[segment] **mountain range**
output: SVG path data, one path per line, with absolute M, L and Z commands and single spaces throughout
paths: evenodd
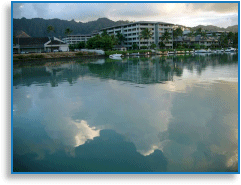
M 49 36 L 48 32 L 47 31 L 47 27 L 50 25 L 54 27 L 54 31 L 53 36 L 60 37 L 65 37 L 65 30 L 69 27 L 71 31 L 73 29 L 72 34 L 90 34 L 95 31 L 97 31 L 103 28 L 113 26 L 130 23 L 128 22 L 130 21 L 113 21 L 106 18 L 100 18 L 94 21 L 88 22 L 87 23 L 77 22 L 73 20 L 70 21 L 57 19 L 48 19 L 48 20 L 41 18 L 36 18 L 30 19 L 22 18 L 20 19 L 13 19 L 13 35 L 16 35 L 18 31 L 23 31 L 27 34 L 32 37 L 44 37 Z
M 203 26 L 205 25 L 199 25 L 195 27 L 190 28 L 194 30 L 195 30 L 199 28 L 202 28 L 202 30 L 215 31 L 225 31 L 234 32 L 238 32 L 238 25 L 230 26 L 226 28 L 219 27 L 211 25 Z
M 47 31 L 47 27 L 50 25 L 54 27 L 54 31 L 53 36 L 58 37 L 65 37 L 65 30 L 69 27 L 71 31 L 72 29 L 72 34 L 90 34 L 95 31 L 97 31 L 103 28 L 108 27 L 120 25 L 130 23 L 129 21 L 122 21 L 124 20 L 117 21 L 113 21 L 107 18 L 100 18 L 94 21 L 92 21 L 85 23 L 81 22 L 77 22 L 73 20 L 70 21 L 57 19 L 47 19 L 39 18 L 27 19 L 23 17 L 24 18 L 18 19 L 13 19 L 13 35 L 16 35 L 19 31 L 23 31 L 24 32 L 28 35 L 32 37 L 45 37 L 50 35 Z M 200 27 L 204 30 L 221 31 L 227 31 L 238 32 L 238 25 L 232 26 L 225 28 L 220 28 L 216 26 L 208 25 L 209 26 L 198 25 L 200 26 L 193 27 L 194 30 Z

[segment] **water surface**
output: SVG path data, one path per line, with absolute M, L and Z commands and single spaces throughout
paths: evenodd
M 211 55 L 179 56 L 140 58 L 127 58 L 123 60 L 99 59 L 91 60 L 87 64 L 77 60 L 72 60 L 64 62 L 47 62 L 42 65 L 34 66 L 14 67 L 13 72 L 13 172 L 20 172 L 229 172 L 238 171 L 238 54 L 213 54 Z

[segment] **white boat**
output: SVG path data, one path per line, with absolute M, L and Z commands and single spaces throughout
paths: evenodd
M 121 57 L 124 55 L 120 54 L 112 54 L 114 55 L 110 55 L 109 58 L 119 60 L 123 59 Z
M 207 52 L 205 53 L 211 53 L 213 52 L 209 49 L 205 51 Z
M 195 50 L 195 53 L 207 53 L 207 50 L 203 49 L 199 50 Z
M 237 50 L 234 48 L 230 47 L 226 49 L 225 52 L 235 52 Z
M 111 58 L 119 57 L 122 57 L 122 54 L 114 54 L 109 56 Z
M 216 50 L 217 53 L 223 53 L 224 51 L 224 49 L 220 49 L 222 50 Z

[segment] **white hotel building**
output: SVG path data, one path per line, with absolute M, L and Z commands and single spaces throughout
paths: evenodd
M 69 35 L 65 38 L 61 39 L 66 43 L 71 45 L 74 44 L 78 44 L 80 42 L 84 42 L 86 43 L 88 39 L 92 37 L 92 35 L 88 34 L 71 34 Z
M 166 48 L 173 48 L 173 26 L 174 24 L 162 22 L 144 21 L 138 21 L 140 22 L 136 22 L 122 25 L 118 26 L 109 27 L 101 29 L 98 33 L 100 34 L 105 30 L 106 30 L 108 35 L 115 35 L 119 32 L 120 33 L 125 37 L 124 46 L 125 47 L 129 49 L 135 43 L 140 47 L 150 45 L 153 43 L 158 47 L 160 42 L 162 41 L 161 38 L 165 31 L 169 31 L 171 39 L 167 41 L 164 42 Z M 88 39 L 96 35 L 97 34 L 89 35 L 84 35 L 78 34 L 76 35 L 70 35 L 66 38 L 64 39 L 66 43 L 73 44 L 84 41 L 86 42 Z M 141 31 L 147 28 L 152 31 L 153 35 L 149 40 L 140 39 Z

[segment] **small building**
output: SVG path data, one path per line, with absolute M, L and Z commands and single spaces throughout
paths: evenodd
M 51 39 L 48 37 L 25 37 L 21 38 L 21 37 L 15 39 L 15 43 L 13 47 L 13 53 L 22 53 L 20 52 L 29 53 L 36 53 L 49 52 L 53 52 L 54 50 L 69 51 L 69 49 L 68 44 L 65 43 L 59 39 L 55 38 L 55 37 Z
M 25 37 L 23 38 L 17 38 L 15 42 L 16 42 L 16 46 L 12 49 L 14 49 L 14 54 L 15 52 L 18 53 L 24 52 L 33 53 L 40 53 L 45 51 L 45 49 L 44 44 L 48 42 L 49 40 L 49 38 L 47 37 L 41 37 L 37 38 L 31 37 Z M 15 49 L 16 47 L 16 51 Z
M 45 51 L 48 52 L 53 52 L 54 50 L 63 51 L 69 51 L 69 45 L 67 44 L 63 41 L 55 37 L 53 37 L 53 38 L 49 40 L 49 41 L 44 44 Z

